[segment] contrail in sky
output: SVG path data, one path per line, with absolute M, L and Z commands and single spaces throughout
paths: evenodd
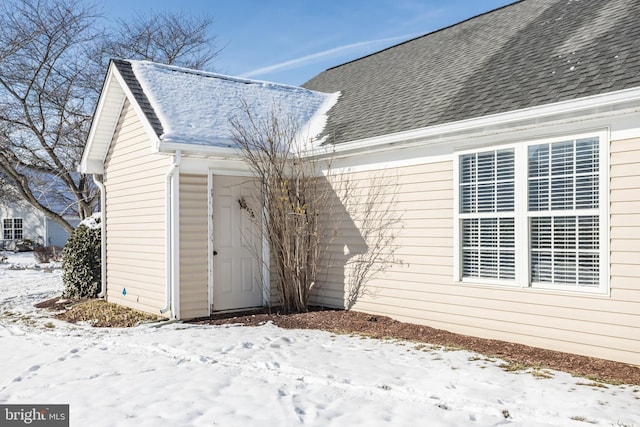
M 381 43 L 390 43 L 404 39 L 407 40 L 416 36 L 419 34 L 409 34 L 407 35 L 397 36 L 389 38 L 366 41 L 346 45 L 315 53 L 291 60 L 265 67 L 253 70 L 242 74 L 241 77 L 252 77 L 258 75 L 264 74 L 278 70 L 289 69 L 301 66 L 307 62 L 311 62 L 317 59 L 334 55 L 351 49 L 358 48 Z

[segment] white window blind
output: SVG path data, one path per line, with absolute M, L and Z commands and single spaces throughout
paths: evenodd
M 492 279 L 515 280 L 515 229 L 514 222 L 515 178 L 514 150 L 497 150 L 460 156 L 460 210 L 462 247 L 462 278 L 487 278 Z
M 565 284 L 592 287 L 599 287 L 599 216 L 596 210 L 599 206 L 599 149 L 598 138 L 583 139 L 546 144 L 533 145 L 529 147 L 528 179 L 528 191 L 530 231 L 530 248 L 531 283 Z M 576 214 L 566 215 L 569 210 Z
M 599 180 L 599 155 L 597 138 L 596 138 L 550 144 L 534 145 L 529 147 L 529 172 L 528 199 L 530 211 L 569 210 L 598 208 Z
M 603 240 L 607 222 L 606 211 L 602 210 L 606 204 L 601 191 L 607 179 L 602 170 L 604 132 L 598 136 L 561 140 L 557 139 L 542 143 L 525 143 L 507 148 L 460 154 L 458 160 L 457 252 L 456 256 L 459 278 L 469 281 L 509 284 L 518 286 L 574 290 L 593 292 L 605 290 L 606 265 L 602 265 L 608 247 Z

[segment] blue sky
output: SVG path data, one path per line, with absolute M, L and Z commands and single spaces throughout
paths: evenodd
M 181 0 L 111 0 L 102 6 L 107 19 L 123 18 L 135 11 L 145 12 L 182 11 L 196 16 L 206 12 L 214 18 L 213 32 L 217 37 L 218 46 L 224 48 L 215 61 L 215 72 L 294 85 L 299 85 L 326 69 L 360 57 L 510 3 L 515 0 L 312 0 Z

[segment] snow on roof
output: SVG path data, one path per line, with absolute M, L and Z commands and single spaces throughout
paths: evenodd
M 253 118 L 266 118 L 277 108 L 296 122 L 300 137 L 311 140 L 321 133 L 326 122 L 326 114 L 337 100 L 339 93 L 329 94 L 281 84 L 232 77 L 214 73 L 193 70 L 143 61 L 130 61 L 134 73 L 162 124 L 164 132 L 160 137 L 161 142 L 181 143 L 225 147 L 233 147 L 231 119 L 243 120 L 243 103 L 249 105 Z

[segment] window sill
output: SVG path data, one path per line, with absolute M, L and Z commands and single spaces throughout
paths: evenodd
M 551 295 L 564 295 L 582 297 L 609 299 L 611 295 L 609 289 L 604 290 L 600 288 L 584 288 L 576 289 L 576 287 L 553 285 L 546 285 L 537 284 L 530 286 L 522 286 L 517 283 L 509 283 L 472 280 L 454 280 L 453 284 L 456 286 L 462 286 L 472 288 L 481 288 L 493 290 L 499 290 Z

